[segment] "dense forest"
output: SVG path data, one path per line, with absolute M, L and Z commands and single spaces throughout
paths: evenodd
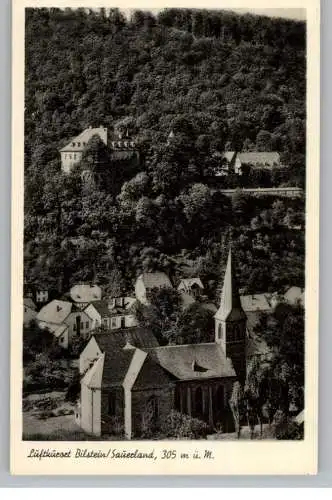
M 131 293 L 135 276 L 141 271 L 159 269 L 168 272 L 175 283 L 180 276 L 201 275 L 212 299 L 221 277 L 221 266 L 229 227 L 233 228 L 233 247 L 237 257 L 240 284 L 247 293 L 278 290 L 293 283 L 302 287 L 304 280 L 304 200 L 291 200 L 247 198 L 239 191 L 229 200 L 211 185 L 211 171 L 223 150 L 278 151 L 286 171 L 277 184 L 305 186 L 305 94 L 306 88 L 305 23 L 222 11 L 165 9 L 156 16 L 136 10 L 128 19 L 118 10 L 26 9 L 25 149 L 25 280 L 64 292 L 76 281 L 94 280 L 112 294 Z M 61 173 L 59 149 L 89 125 L 106 127 L 110 130 L 125 128 L 136 138 L 140 161 L 132 163 L 112 160 L 107 149 L 96 136 L 91 140 L 81 164 L 69 176 Z M 81 168 L 92 169 L 96 182 L 88 186 L 82 181 Z M 170 130 L 175 134 L 171 142 L 167 140 Z M 222 178 L 226 188 L 230 179 Z

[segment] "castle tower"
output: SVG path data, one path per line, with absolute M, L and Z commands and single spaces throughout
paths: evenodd
M 235 370 L 239 379 L 244 380 L 246 373 L 246 316 L 242 308 L 239 294 L 235 276 L 234 265 L 232 262 L 232 252 L 229 250 L 226 269 L 220 303 L 219 309 L 215 315 L 215 342 L 221 345 L 227 357 L 231 359 Z

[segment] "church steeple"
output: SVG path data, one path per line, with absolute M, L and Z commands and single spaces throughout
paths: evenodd
M 245 377 L 246 365 L 246 316 L 242 307 L 237 284 L 231 248 L 229 249 L 228 257 L 221 296 L 219 309 L 215 315 L 215 342 L 221 345 L 227 357 L 231 359 L 235 370 L 239 378 L 242 379 Z
M 228 254 L 228 256 L 226 268 L 221 296 L 220 305 L 218 310 L 215 316 L 216 319 L 223 321 L 237 321 L 245 318 L 246 317 L 241 304 L 237 283 L 235 273 L 232 262 L 232 252 L 231 247 Z

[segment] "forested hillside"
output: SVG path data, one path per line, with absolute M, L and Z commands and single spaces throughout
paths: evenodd
M 226 150 L 278 151 L 287 170 L 286 184 L 303 186 L 305 173 L 305 23 L 215 11 L 165 10 L 155 17 L 148 13 L 134 12 L 129 21 L 116 9 L 98 11 L 46 9 L 26 9 L 25 185 L 25 276 L 27 280 L 64 290 L 74 281 L 95 279 L 114 292 L 129 291 L 133 278 L 142 270 L 163 269 L 175 277 L 182 274 L 199 273 L 211 286 L 212 295 L 220 272 L 221 237 L 233 226 L 242 285 L 252 292 L 279 288 L 290 283 L 302 284 L 304 260 L 304 201 L 249 200 L 239 194 L 231 201 L 213 190 L 207 180 L 218 154 Z M 122 165 L 107 159 L 98 140 L 89 145 L 94 154 L 91 169 L 97 171 L 103 167 L 99 183 L 87 190 L 82 185 L 79 168 L 69 176 L 61 174 L 59 150 L 70 138 L 90 126 L 105 126 L 110 130 L 124 126 L 136 137 L 140 154 L 140 164 L 124 170 Z M 170 130 L 175 133 L 171 144 L 166 144 Z M 190 262 L 190 268 L 179 266 Z

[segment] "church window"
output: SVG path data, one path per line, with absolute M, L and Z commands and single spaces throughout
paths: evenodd
M 202 416 L 203 410 L 203 395 L 201 387 L 197 387 L 195 393 L 195 397 L 194 406 L 195 416 L 198 417 Z
M 111 391 L 108 395 L 108 413 L 110 416 L 114 416 L 116 413 L 116 395 L 114 391 Z

